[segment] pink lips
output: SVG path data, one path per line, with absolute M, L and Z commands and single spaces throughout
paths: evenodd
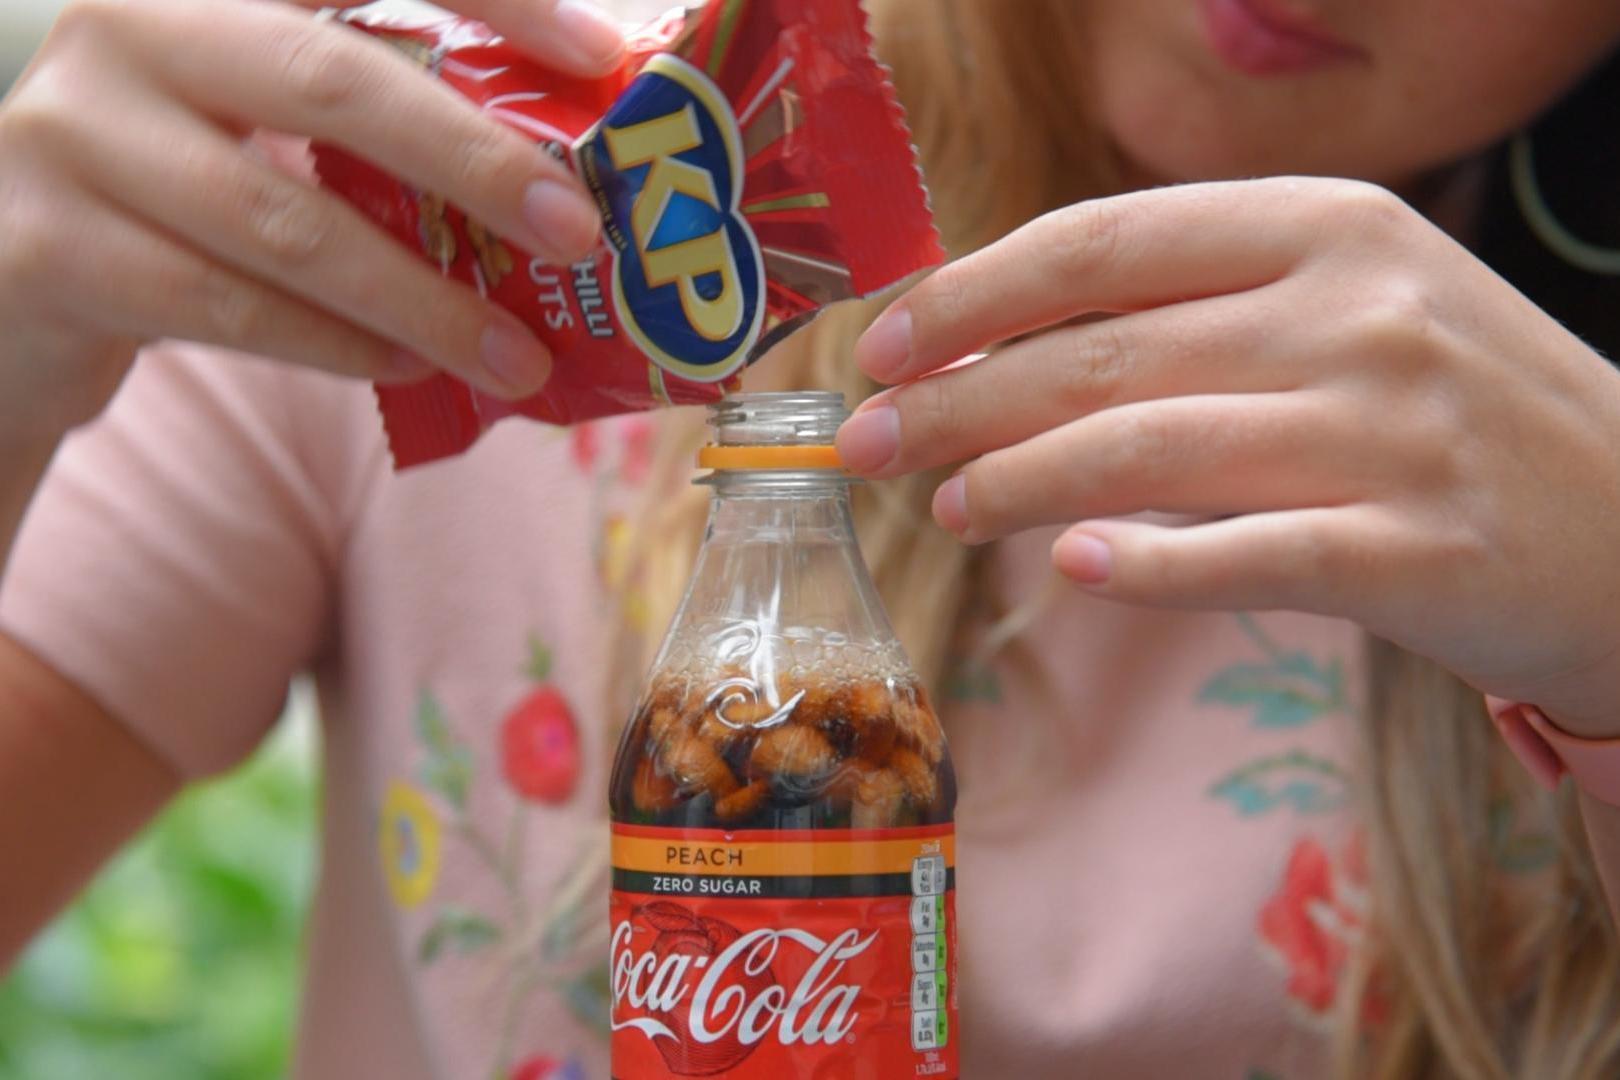
M 1232 68 L 1253 76 L 1301 74 L 1348 61 L 1368 58 L 1362 49 L 1333 35 L 1330 31 L 1273 0 L 1198 0 L 1207 36 L 1215 52 Z

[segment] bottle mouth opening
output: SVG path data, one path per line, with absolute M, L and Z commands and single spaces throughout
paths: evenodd
M 699 451 L 699 467 L 717 471 L 844 472 L 844 466 L 833 443 L 838 429 L 849 414 L 841 392 L 800 391 L 796 392 L 736 394 L 710 406 L 709 422 L 715 429 L 715 442 Z
M 732 395 L 710 406 L 709 422 L 716 430 L 716 441 L 719 446 L 831 446 L 839 427 L 849 415 L 842 393 L 804 391 L 781 393 L 753 393 Z

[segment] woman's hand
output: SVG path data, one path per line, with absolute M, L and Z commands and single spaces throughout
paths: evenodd
M 1620 373 L 1392 194 L 1352 181 L 1278 179 L 1155 190 L 1066 208 L 940 271 L 896 302 L 860 341 L 856 360 L 874 378 L 902 385 L 867 402 L 839 435 L 846 463 L 865 475 L 888 476 L 972 459 L 935 497 L 937 521 L 970 543 L 1040 525 L 1074 522 L 1052 551 L 1057 569 L 1101 595 L 1154 606 L 1223 609 L 1287 608 L 1342 616 L 1444 665 L 1483 691 L 1538 704 L 1573 733 L 1620 736 Z M 1195 516 L 1180 527 L 1110 519 L 1150 510 Z M 1012 340 L 985 360 L 952 366 L 960 357 Z
M 532 251 L 566 262 L 584 254 L 595 240 L 599 221 L 589 199 L 563 166 L 420 71 L 388 46 L 291 6 L 238 0 L 80 0 L 68 8 L 0 111 L 0 446 L 44 445 L 102 408 L 140 344 L 165 337 L 207 342 L 370 379 L 411 380 L 443 368 L 503 397 L 532 392 L 548 377 L 550 357 L 518 320 L 442 275 L 338 199 L 274 161 L 286 138 L 244 138 L 263 129 L 337 143 L 421 187 L 436 191 Z M 592 75 L 611 67 L 624 47 L 617 30 L 579 0 L 454 0 L 450 5 L 493 24 L 548 64 Z

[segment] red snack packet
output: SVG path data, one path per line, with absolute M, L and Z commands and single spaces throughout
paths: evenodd
M 482 23 L 451 17 L 404 20 L 365 8 L 344 18 L 395 45 L 463 95 L 572 166 L 593 192 L 604 216 L 604 240 L 587 260 L 562 268 L 531 257 L 432 193 L 418 191 L 332 146 L 317 147 L 316 166 L 325 184 L 441 268 L 516 314 L 552 349 L 555 373 L 543 391 L 517 404 L 487 396 L 446 373 L 408 387 L 378 386 L 378 398 L 397 469 L 463 452 L 495 421 L 514 414 L 563 425 L 661 405 L 711 403 L 735 386 L 741 368 L 830 302 L 870 294 L 943 259 L 902 112 L 870 42 L 859 0 L 713 0 L 701 9 L 676 9 L 633 35 L 624 65 L 611 76 L 592 81 L 560 75 L 522 56 Z

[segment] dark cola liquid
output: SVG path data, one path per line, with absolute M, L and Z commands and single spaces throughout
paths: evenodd
M 692 829 L 879 829 L 951 822 L 956 798 L 956 781 L 937 718 L 925 692 L 910 678 L 780 680 L 769 693 L 747 678 L 697 678 L 658 676 L 633 716 L 618 755 L 611 783 L 610 806 L 615 822 Z

